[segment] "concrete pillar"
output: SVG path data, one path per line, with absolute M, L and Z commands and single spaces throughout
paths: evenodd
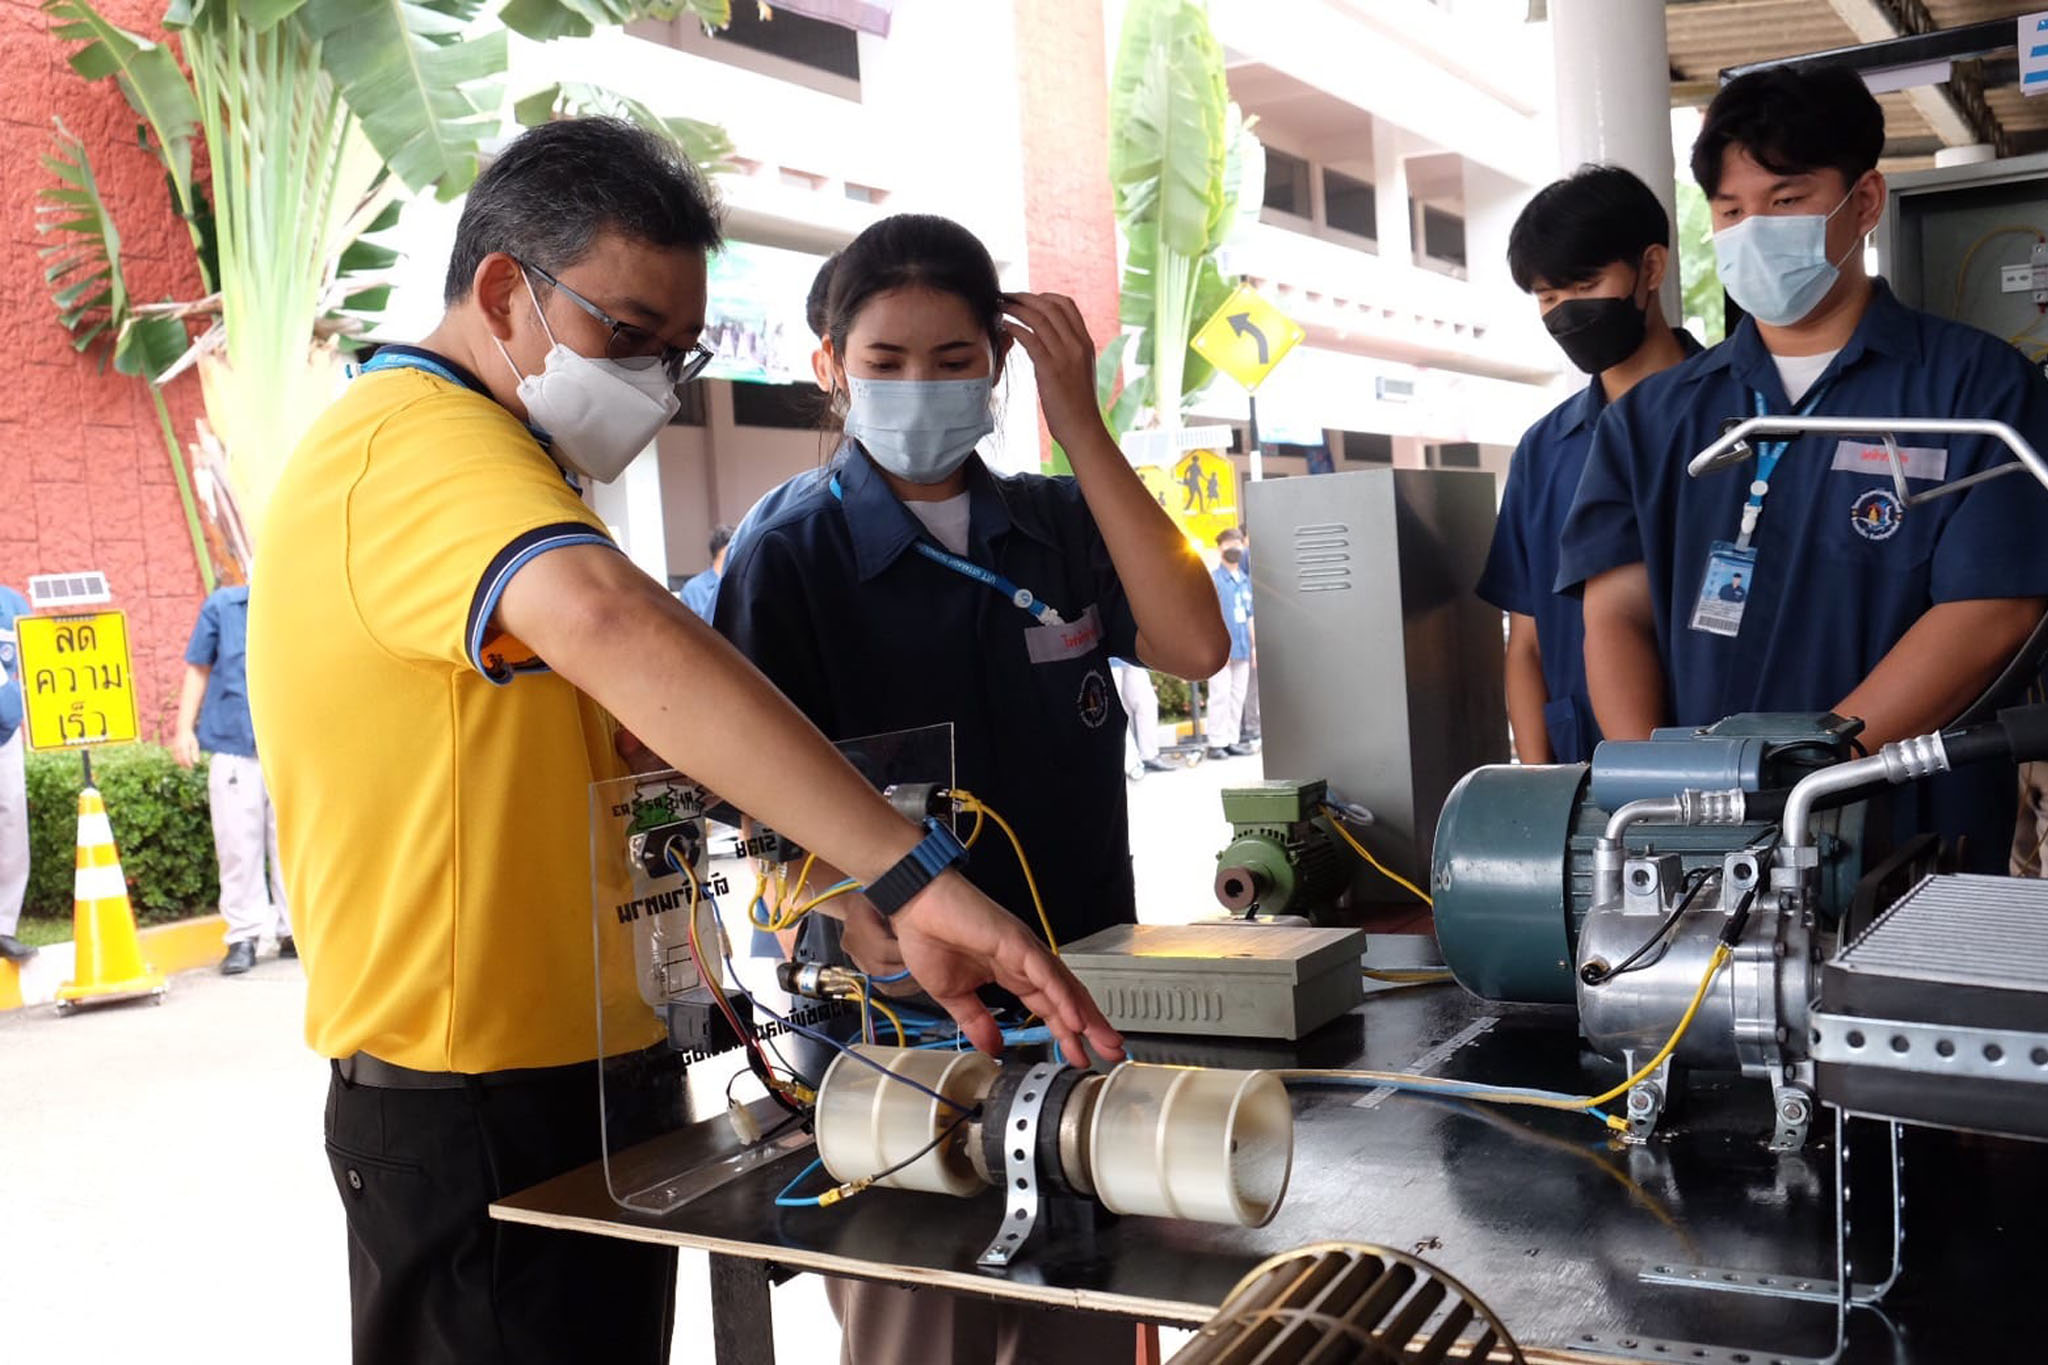
M 1375 116 L 1373 131 L 1373 151 L 1378 254 L 1382 260 L 1405 267 L 1413 264 L 1412 218 L 1406 173 L 1404 132 L 1385 118 Z
M 1560 162 L 1566 173 L 1587 162 L 1615 163 L 1635 173 L 1657 193 L 1676 229 L 1675 172 L 1671 141 L 1668 45 L 1664 4 L 1635 0 L 1550 0 Z M 1662 291 L 1668 317 L 1679 315 L 1679 274 L 1674 260 Z
M 668 584 L 668 553 L 664 523 L 660 457 L 656 446 L 652 444 L 615 480 L 608 484 L 593 481 L 588 484 L 591 505 L 617 537 L 628 557 L 659 583 Z

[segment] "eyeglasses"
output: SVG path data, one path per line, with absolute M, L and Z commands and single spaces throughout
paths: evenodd
M 714 358 L 715 353 L 700 343 L 687 349 L 663 344 L 657 336 L 647 330 L 614 318 L 596 304 L 539 267 L 519 260 L 519 265 L 567 297 L 586 313 L 609 329 L 605 358 L 630 368 L 642 369 L 658 361 L 672 384 L 683 384 L 698 378 Z

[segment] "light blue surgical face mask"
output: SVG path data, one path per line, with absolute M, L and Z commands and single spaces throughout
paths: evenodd
M 1826 215 L 1752 215 L 1714 235 L 1718 279 L 1735 302 L 1760 323 L 1789 327 L 1811 313 L 1837 281 L 1841 262 L 1829 261 L 1826 248 L 1826 225 L 1852 197 L 1848 196 Z M 1859 238 L 1842 257 L 1843 262 L 1860 246 Z
M 882 469 L 912 483 L 926 485 L 942 482 L 960 467 L 995 425 L 990 406 L 993 377 L 936 381 L 848 379 L 849 405 L 843 426 L 847 435 L 857 440 Z

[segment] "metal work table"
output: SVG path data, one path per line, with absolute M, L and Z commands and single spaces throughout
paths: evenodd
M 1833 1124 L 1822 1121 L 1807 1152 L 1781 1160 L 1765 1151 L 1767 1090 L 1736 1080 L 1690 1094 L 1649 1146 L 1625 1149 L 1584 1116 L 1331 1087 L 1296 1091 L 1296 1150 L 1291 1187 L 1276 1219 L 1257 1230 L 1130 1217 L 1038 1242 L 1007 1276 L 979 1274 L 973 1263 L 1002 1216 L 998 1192 L 970 1200 L 878 1189 L 830 1209 L 776 1209 L 770 1201 L 808 1156 L 753 1170 L 663 1217 L 618 1208 L 596 1163 L 493 1205 L 500 1219 L 707 1250 L 711 1256 L 717 1360 L 733 1365 L 772 1362 L 772 1336 L 762 1331 L 771 1276 L 811 1271 L 958 1290 L 1191 1327 L 1206 1321 L 1243 1274 L 1266 1256 L 1324 1239 L 1355 1239 L 1416 1252 L 1458 1277 L 1494 1308 L 1533 1359 L 1792 1362 L 1828 1356 L 1836 1342 Z M 1913 1128 L 1904 1131 L 1906 1271 L 1880 1311 L 1853 1311 L 1843 1361 L 1896 1364 L 2028 1358 L 2039 1335 L 2030 1297 L 2048 1264 L 2048 1152 L 2034 1145 Z M 1291 1066 L 1396 1069 L 1581 1092 L 1616 1080 L 1609 1065 L 1583 1065 L 1569 1011 L 1480 1003 L 1451 985 L 1377 992 L 1353 1013 L 1294 1046 L 1135 1036 L 1130 1049 L 1139 1060 L 1236 1067 Z M 1888 1125 L 1860 1120 L 1850 1131 L 1857 1278 L 1883 1276 L 1891 1250 Z M 1637 1272 L 1662 1266 L 1677 1274 L 1770 1276 L 1781 1289 L 1808 1283 L 1817 1302 L 1644 1283 Z M 722 1117 L 662 1140 L 721 1156 L 738 1147 Z

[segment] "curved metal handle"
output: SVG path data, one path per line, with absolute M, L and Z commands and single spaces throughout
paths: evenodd
M 1767 415 L 1743 419 L 1689 461 L 1688 472 L 1693 478 L 1738 464 L 1750 456 L 1749 436 L 1792 436 L 1809 433 L 1831 433 L 1883 437 L 1890 435 L 1975 435 L 1995 438 L 2012 451 L 2020 464 L 1996 472 L 2023 467 L 2048 489 L 2048 462 L 2010 424 L 1992 419 Z M 1995 471 L 1969 477 L 1975 482 Z

